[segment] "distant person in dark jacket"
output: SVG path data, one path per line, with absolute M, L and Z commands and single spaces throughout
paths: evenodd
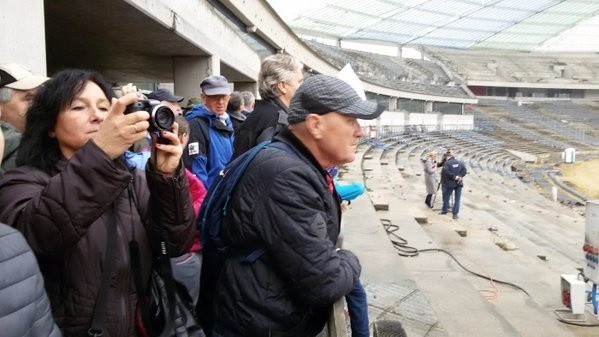
M 21 337 L 25 336 L 40 337 L 58 337 L 63 336 L 54 321 L 49 302 L 44 287 L 44 281 L 35 257 L 21 233 L 6 225 L 0 223 L 0 318 L 1 336 L 6 337 Z
M 292 98 L 303 81 L 302 64 L 289 55 L 283 54 L 276 54 L 268 57 L 263 60 L 259 74 L 258 83 L 261 100 L 257 101 L 254 110 L 235 133 L 234 153 L 233 158 L 235 158 L 263 141 L 271 140 L 274 135 L 287 125 L 288 108 Z
M 443 164 L 442 175 L 443 199 L 443 205 L 441 214 L 447 214 L 449 209 L 449 200 L 452 194 L 454 194 L 454 202 L 452 211 L 453 215 L 453 219 L 458 219 L 458 214 L 459 214 L 463 182 L 463 177 L 467 174 L 467 170 L 463 162 L 458 160 L 451 154 L 446 154 L 445 163 Z
M 149 112 L 141 111 L 124 114 L 125 107 L 141 98 L 135 92 L 116 99 L 109 84 L 96 72 L 77 69 L 59 71 L 39 90 L 36 99 L 27 114 L 27 125 L 19 149 L 16 168 L 7 172 L 0 184 L 0 220 L 22 232 L 38 259 L 55 319 L 65 336 L 86 336 L 92 322 L 108 252 L 114 253 L 105 309 L 104 336 L 136 336 L 134 323 L 137 301 L 136 290 L 132 281 L 130 242 L 137 242 L 143 279 L 148 282 L 153 255 L 160 247 L 157 238 L 166 235 L 169 256 L 180 256 L 191 248 L 194 231 L 194 216 L 189 189 L 181 159 L 182 150 L 175 123 L 172 132 L 160 132 L 168 144 L 153 142 L 154 152 L 144 172 L 137 170 L 131 171 L 126 167 L 123 154 L 132 144 L 148 135 Z M 114 239 L 115 249 L 107 250 L 107 243 Z
M 245 121 L 246 117 L 242 112 L 244 107 L 243 102 L 243 96 L 238 92 L 232 92 L 227 106 L 227 113 L 231 119 L 232 124 L 235 131 L 239 129 L 243 122 Z
M 244 263 L 233 257 L 226 261 L 217 283 L 214 302 L 216 322 L 213 336 L 298 336 L 307 337 L 316 336 L 324 327 L 333 304 L 354 289 L 358 285 L 361 268 L 357 257 L 349 251 L 336 248 L 341 219 L 340 198 L 326 169 L 354 161 L 356 148 L 363 133 L 357 119 L 375 119 L 385 109 L 375 103 L 363 101 L 348 84 L 339 79 L 323 75 L 317 75 L 310 78 L 300 87 L 291 103 L 289 114 L 289 126 L 281 131 L 267 148 L 263 149 L 250 164 L 233 192 L 230 202 L 231 207 L 222 224 L 221 237 L 234 249 L 263 248 L 265 252 L 254 263 Z
M 243 105 L 242 114 L 247 117 L 254 109 L 255 105 L 255 97 L 253 93 L 249 91 L 242 91 L 241 94 L 243 98 Z

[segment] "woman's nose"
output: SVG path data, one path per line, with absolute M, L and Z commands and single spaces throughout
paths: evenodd
M 107 112 L 100 108 L 95 107 L 97 108 L 93 108 L 92 116 L 94 120 L 97 120 L 101 122 L 104 120 L 106 113 Z

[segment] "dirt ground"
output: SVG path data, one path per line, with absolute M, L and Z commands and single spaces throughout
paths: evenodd
M 593 160 L 591 161 L 579 162 L 572 164 L 560 164 L 557 169 L 561 172 L 562 176 L 560 179 L 564 182 L 568 183 L 570 186 L 574 186 L 577 191 L 592 199 L 599 199 L 599 160 Z

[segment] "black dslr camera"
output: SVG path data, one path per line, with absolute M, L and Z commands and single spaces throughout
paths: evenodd
M 141 111 L 146 111 L 151 115 L 149 120 L 150 126 L 148 131 L 152 132 L 161 131 L 171 131 L 175 120 L 175 115 L 171 108 L 161 104 L 160 101 L 151 99 L 144 99 L 127 106 L 124 114 L 128 114 L 132 112 Z

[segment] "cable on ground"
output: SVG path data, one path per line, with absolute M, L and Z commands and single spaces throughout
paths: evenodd
M 515 284 L 508 282 L 495 279 L 470 270 L 460 263 L 458 259 L 451 253 L 443 249 L 436 248 L 422 249 L 418 249 L 408 245 L 408 241 L 403 238 L 396 233 L 399 229 L 399 226 L 394 224 L 388 219 L 380 219 L 380 220 L 392 243 L 394 248 L 398 251 L 398 255 L 406 257 L 413 257 L 417 256 L 422 252 L 443 252 L 449 256 L 464 270 L 471 274 L 490 281 L 498 292 L 500 290 L 494 285 L 497 283 L 512 287 L 521 291 L 529 297 L 533 298 L 525 289 Z M 599 324 L 589 324 L 579 323 L 579 321 L 572 321 L 558 316 L 557 309 L 553 311 L 557 314 L 557 320 L 565 324 L 573 325 L 583 327 L 598 327 Z M 492 300 L 496 299 L 497 292 L 488 299 Z M 494 292 L 490 290 L 482 290 L 486 292 Z M 588 319 L 585 312 L 585 320 Z
M 419 249 L 409 246 L 407 241 L 396 233 L 395 232 L 399 230 L 399 226 L 394 224 L 388 219 L 380 219 L 392 243 L 394 248 L 398 251 L 398 255 L 406 257 L 413 257 L 417 256 L 422 252 L 443 252 L 449 256 L 463 269 L 469 273 L 492 282 L 509 286 L 519 290 L 526 294 L 527 296 L 531 297 L 527 291 L 518 285 L 508 282 L 495 279 L 470 270 L 460 263 L 460 261 L 451 253 L 443 249 L 436 248 L 424 249 Z

